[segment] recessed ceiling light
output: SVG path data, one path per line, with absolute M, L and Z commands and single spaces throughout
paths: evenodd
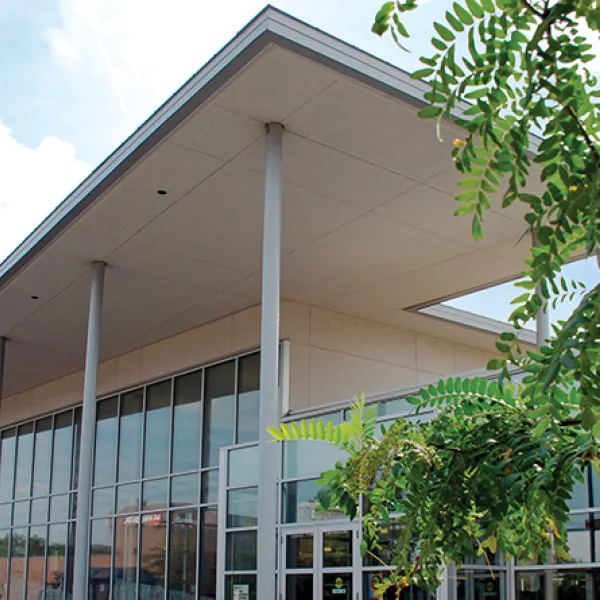
M 37 295 L 32 295 L 29 297 L 33 300 L 38 300 L 39 298 L 39 296 Z
M 167 193 L 167 191 L 163 189 L 158 189 L 157 192 L 158 195 L 166 195 Z

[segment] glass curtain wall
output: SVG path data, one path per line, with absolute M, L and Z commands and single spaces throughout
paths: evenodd
M 95 600 L 211 599 L 216 597 L 219 451 L 225 445 L 258 441 L 259 354 L 252 353 L 98 400 L 95 440 L 90 547 L 89 598 Z M 80 428 L 80 407 L 0 431 L 0 600 L 72 600 L 72 590 L 76 503 L 76 482 Z M 236 505 L 247 506 L 251 498 L 238 498 Z

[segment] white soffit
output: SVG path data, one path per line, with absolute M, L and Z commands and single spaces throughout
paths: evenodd
M 264 135 L 265 122 L 280 121 L 285 125 L 284 168 L 283 295 L 287 298 L 394 324 L 398 311 L 516 276 L 521 268 L 514 248 L 523 231 L 517 216 L 489 213 L 487 241 L 478 247 L 471 241 L 467 219 L 452 219 L 455 177 L 450 155 L 451 140 L 462 134 L 454 125 L 444 125 L 446 144 L 437 141 L 433 124 L 416 119 L 416 111 L 422 88 L 401 71 L 270 8 L 261 14 L 89 177 L 0 268 L 0 334 L 9 337 L 5 386 L 8 395 L 83 367 L 90 262 L 97 259 L 108 262 L 102 343 L 103 360 L 258 303 L 260 296 Z

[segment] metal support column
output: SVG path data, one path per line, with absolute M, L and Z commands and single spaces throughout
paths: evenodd
M 91 500 L 93 449 L 96 415 L 97 381 L 99 358 L 105 263 L 94 262 L 92 266 L 92 275 L 86 351 L 85 364 L 79 468 L 77 513 L 74 560 L 74 578 L 73 599 L 86 600 L 88 593 L 87 579 L 88 575 L 89 538 L 91 511 Z
M 0 409 L 1 407 L 1 403 L 3 396 L 4 374 L 5 363 L 6 341 L 7 341 L 5 337 L 0 337 Z
M 549 315 L 547 311 L 540 309 L 537 314 L 536 323 L 536 345 L 539 347 L 545 344 L 550 335 L 550 330 Z M 538 242 L 535 234 L 532 234 L 532 242 L 534 247 L 538 247 Z M 537 295 L 543 300 L 543 297 L 539 285 L 536 290 Z
M 277 487 L 280 447 L 273 443 L 266 428 L 279 426 L 279 339 L 282 219 L 282 148 L 283 128 L 281 124 L 272 123 L 267 126 L 266 143 L 265 188 L 263 237 L 261 328 L 260 403 L 258 522 L 258 567 L 257 600 L 276 600 L 277 505 Z

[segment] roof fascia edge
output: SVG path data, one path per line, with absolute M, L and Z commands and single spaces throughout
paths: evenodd
M 42 223 L 0 264 L 0 290 L 23 268 L 40 253 L 78 216 L 132 167 L 145 156 L 148 150 L 165 137 L 202 103 L 272 41 L 267 34 L 271 10 L 267 7 L 174 94 L 113 152 L 46 217 Z

